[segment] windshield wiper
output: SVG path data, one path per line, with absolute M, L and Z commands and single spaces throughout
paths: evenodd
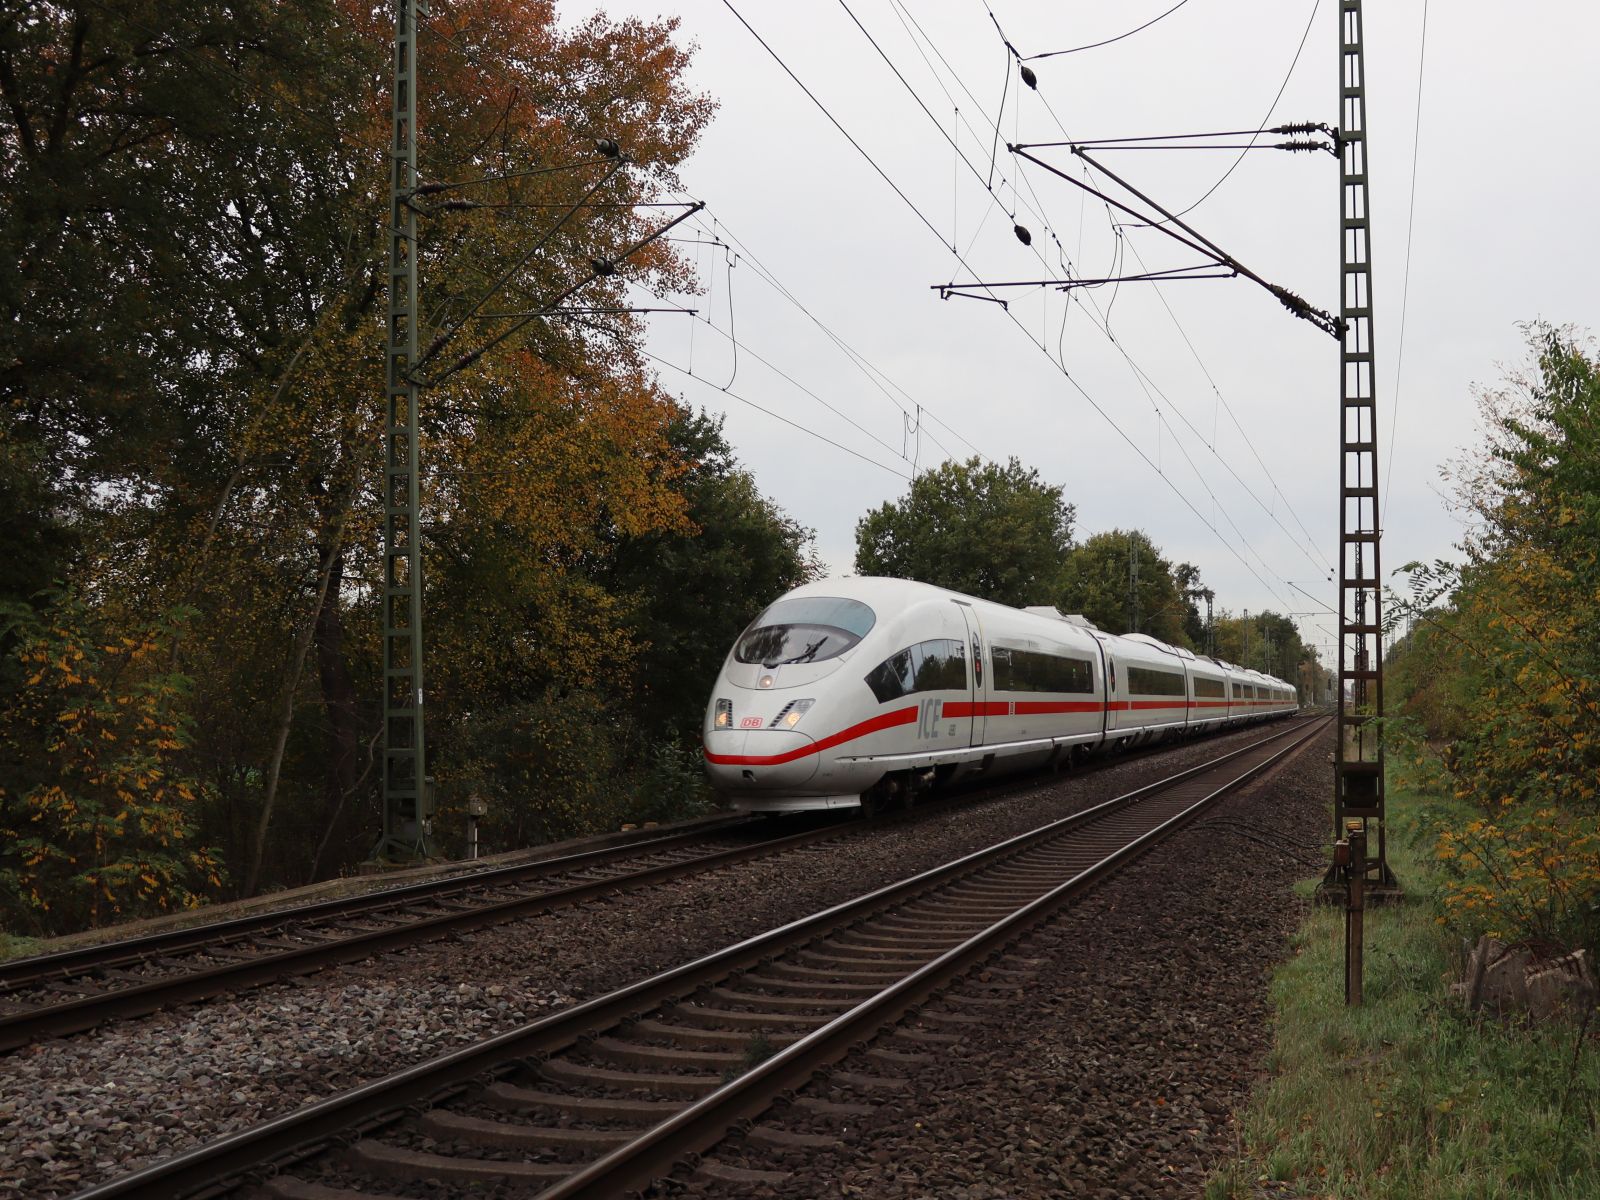
M 801 653 L 790 658 L 763 664 L 765 668 L 770 669 L 783 665 L 794 664 L 809 661 L 813 658 L 821 647 L 828 639 L 828 635 L 825 635 L 816 642 L 811 644 Z

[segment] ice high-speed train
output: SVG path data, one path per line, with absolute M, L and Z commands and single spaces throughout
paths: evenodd
M 1052 608 L 1017 609 L 906 580 L 866 577 L 818 582 L 797 588 L 770 605 L 740 636 L 719 673 L 704 721 L 704 760 L 713 785 L 743 811 L 778 812 L 903 802 L 925 788 L 971 774 L 1042 766 L 1105 750 L 1215 730 L 1296 712 L 1296 690 L 1279 679 L 1176 648 L 1144 635 L 1113 636 Z

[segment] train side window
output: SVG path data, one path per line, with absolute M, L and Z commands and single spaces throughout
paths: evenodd
M 937 639 L 918 644 L 914 649 L 919 653 L 915 671 L 913 691 L 963 690 L 968 687 L 963 644 L 957 640 Z
M 1130 694 L 1184 696 L 1184 678 L 1182 674 L 1144 667 L 1128 667 L 1128 685 Z
M 904 649 L 891 656 L 865 676 L 865 681 L 880 703 L 885 703 L 909 694 L 931 691 L 966 690 L 968 686 L 963 643 L 950 639 L 933 639 Z
M 991 648 L 994 672 L 993 687 L 994 691 L 1037 692 L 1063 694 L 1092 694 L 1094 690 L 1092 665 L 1089 661 L 1045 652 L 996 645 Z

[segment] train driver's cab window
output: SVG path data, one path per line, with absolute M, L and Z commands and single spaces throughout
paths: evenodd
M 787 664 L 820 662 L 838 656 L 859 642 L 875 625 L 875 615 L 869 606 L 854 600 L 824 597 L 793 597 L 773 604 L 746 630 L 735 647 L 734 657 L 740 663 L 759 663 L 768 669 Z
M 969 688 L 963 642 L 951 639 L 934 639 L 914 645 L 896 653 L 868 673 L 864 680 L 881 704 L 909 694 L 933 691 L 965 690 Z

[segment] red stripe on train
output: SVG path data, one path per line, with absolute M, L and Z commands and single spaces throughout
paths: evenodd
M 706 761 L 719 765 L 774 766 L 792 762 L 871 734 L 917 722 L 921 706 L 911 706 L 873 717 L 808 745 L 784 753 L 769 755 L 730 755 L 714 753 L 708 748 L 703 751 Z M 1011 702 L 947 702 L 942 706 L 941 719 L 956 719 L 977 716 L 1043 715 L 1104 711 L 1097 701 L 1052 702 L 1048 701 L 1018 701 L 1013 709 Z M 1112 701 L 1104 710 L 1117 711 L 1184 708 L 1184 702 L 1143 700 L 1139 701 Z M 1228 702 L 1188 702 L 1191 707 L 1226 707 Z M 1253 702 L 1235 701 L 1235 706 L 1247 706 Z M 1258 700 L 1258 704 L 1276 703 Z
M 1005 716 L 1009 714 L 1010 706 L 1008 702 L 947 702 L 942 707 L 942 718 L 959 718 L 981 716 Z
M 703 751 L 706 761 L 719 765 L 767 766 L 782 765 L 880 731 L 914 723 L 918 720 L 919 706 L 912 706 L 876 716 L 798 749 L 774 755 L 726 755 L 714 753 L 708 748 Z
M 1097 701 L 1068 701 L 1064 702 L 1032 701 L 1020 701 L 1015 703 L 1015 715 L 1035 715 L 1091 712 L 1096 713 L 1103 711 L 1103 705 Z

